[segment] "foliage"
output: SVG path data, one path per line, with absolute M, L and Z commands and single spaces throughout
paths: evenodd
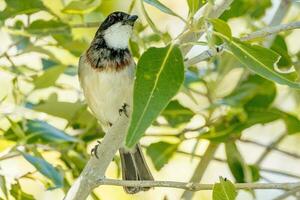
M 136 78 L 134 88 L 132 120 L 128 130 L 126 145 L 131 147 L 147 134 L 150 126 L 158 132 L 150 136 L 168 135 L 168 139 L 161 137 L 146 147 L 146 152 L 157 171 L 162 170 L 166 164 L 180 152 L 194 159 L 200 142 L 205 141 L 225 144 L 226 163 L 236 182 L 254 182 L 262 180 L 260 165 L 248 162 L 247 156 L 240 152 L 238 142 L 251 127 L 281 121 L 285 126 L 284 134 L 288 137 L 300 133 L 299 105 L 294 105 L 289 110 L 284 106 L 285 100 L 279 99 L 288 93 L 292 102 L 299 102 L 300 77 L 300 52 L 291 51 L 287 38 L 289 33 L 279 33 L 273 38 L 261 38 L 251 41 L 242 41 L 239 36 L 265 27 L 263 18 L 272 4 L 270 0 L 235 0 L 230 7 L 217 19 L 206 18 L 207 14 L 214 5 L 212 0 L 186 0 L 187 17 L 180 16 L 167 2 L 164 4 L 158 0 L 141 0 L 142 9 L 139 15 L 146 19 L 137 22 L 129 47 L 137 63 Z M 4 174 L 0 174 L 0 188 L 5 199 L 34 199 L 33 195 L 25 191 L 21 180 L 28 179 L 44 184 L 45 190 L 58 189 L 66 192 L 81 172 L 90 156 L 87 150 L 89 145 L 105 135 L 84 102 L 77 78 L 77 65 L 79 56 L 87 49 L 99 24 L 107 14 L 118 9 L 119 1 L 91 0 L 48 1 L 44 0 L 3 0 L 4 7 L 0 14 L 1 34 L 6 35 L 10 44 L 0 51 L 0 75 L 7 78 L 1 82 L 0 101 L 0 137 L 1 162 L 15 157 L 22 158 L 20 162 L 31 164 L 35 171 L 20 175 L 15 181 L 8 181 Z M 179 18 L 185 27 L 181 34 L 175 36 L 159 26 L 159 22 L 152 21 L 148 6 L 171 17 Z M 192 66 L 184 64 L 190 57 L 181 53 L 181 48 L 192 45 L 197 53 L 199 44 L 211 49 L 222 47 L 224 51 Z M 220 182 L 215 184 L 212 196 L 213 200 L 234 199 L 237 195 L 234 184 L 220 177 Z M 180 40 L 189 33 L 205 34 L 205 42 Z M 241 20 L 248 28 L 237 37 L 232 21 Z M 186 140 L 193 140 L 194 144 L 190 152 L 180 151 Z M 205 6 L 206 11 L 200 19 L 194 17 L 195 13 Z M 137 1 L 132 0 L 128 10 L 138 9 Z M 55 162 L 50 158 L 51 152 L 58 156 Z M 118 167 L 118 157 L 113 160 Z M 231 76 L 236 71 L 242 72 L 237 75 Z M 92 198 L 98 199 L 94 193 Z

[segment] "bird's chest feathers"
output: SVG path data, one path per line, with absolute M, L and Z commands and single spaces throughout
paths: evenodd
M 98 71 L 94 69 L 86 64 L 84 64 L 79 67 L 80 80 L 87 102 L 90 108 L 98 119 L 104 123 L 108 122 L 108 121 L 112 123 L 118 118 L 119 114 L 118 112 L 124 103 L 131 105 L 132 99 L 133 88 L 134 74 L 134 65 L 128 66 L 122 70 L 118 71 Z

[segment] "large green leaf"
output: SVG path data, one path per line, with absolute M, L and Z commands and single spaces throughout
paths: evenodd
M 4 20 L 8 18 L 13 17 L 17 15 L 26 14 L 32 14 L 39 11 L 43 10 L 47 10 L 47 9 L 43 4 L 41 0 L 5 0 L 6 6 L 6 8 L 2 11 L 0 13 L 0 20 Z
M 43 74 L 42 75 L 35 78 L 34 79 L 33 84 L 35 85 L 35 89 L 40 89 L 47 88 L 53 86 L 60 75 L 61 74 L 62 74 L 67 67 L 66 65 L 57 65 L 57 66 L 49 68 L 50 69 L 45 70 Z
M 237 193 L 234 185 L 228 180 L 221 177 L 220 178 L 220 183 L 218 183 L 214 184 L 213 191 L 213 200 L 235 200 Z
M 271 50 L 258 45 L 252 45 L 248 43 L 240 41 L 239 39 L 234 38 L 232 39 L 229 34 L 230 27 L 226 23 L 221 20 L 209 20 L 214 25 L 214 29 L 217 30 L 215 34 L 225 40 L 227 45 L 228 50 L 247 68 L 259 75 L 267 79 L 275 82 L 280 84 L 287 85 L 293 88 L 300 89 L 300 82 L 296 82 L 298 76 L 296 72 L 292 72 L 287 74 L 285 73 L 281 73 L 275 70 L 279 61 L 280 57 L 277 53 Z
M 150 48 L 143 54 L 138 63 L 134 88 L 133 106 L 133 110 L 126 140 L 126 145 L 129 147 L 133 147 L 136 142 L 141 138 L 146 130 L 167 105 L 171 99 L 179 91 L 184 79 L 184 68 L 183 59 L 180 51 L 177 46 L 168 46 L 164 48 Z
M 189 109 L 185 107 L 184 107 L 176 100 L 173 101 L 172 100 L 161 114 L 163 116 L 166 118 L 170 125 L 174 127 L 180 125 L 180 124 L 189 122 L 192 117 L 193 117 L 195 113 Z
M 58 170 L 57 170 L 49 163 L 43 159 L 41 158 L 30 155 L 31 154 L 22 153 L 22 154 L 26 160 L 32 164 L 39 172 L 51 180 L 55 186 L 56 187 L 50 189 L 58 188 L 62 187 L 64 183 L 63 177 Z
M 163 142 L 159 142 L 157 143 L 153 143 L 148 147 L 146 152 L 147 154 L 151 159 L 153 163 L 156 170 L 159 170 L 169 161 L 176 151 L 178 147 L 178 144 L 174 144 Z
M 300 89 L 300 83 L 295 81 L 297 78 L 297 74 L 294 72 L 287 74 L 280 73 L 275 70 L 276 65 L 280 57 L 278 54 L 273 51 L 257 45 L 251 45 L 247 43 L 239 41 L 238 39 L 233 39 L 232 42 L 228 41 L 227 46 L 228 44 L 229 49 L 238 60 L 242 63 L 249 69 L 255 73 L 267 79 L 275 82 L 279 84 L 287 85 L 293 88 Z

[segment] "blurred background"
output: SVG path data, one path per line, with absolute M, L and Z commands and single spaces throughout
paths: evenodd
M 145 9 L 159 32 L 153 31 L 139 1 L 130 0 L 0 0 L 0 173 L 1 199 L 36 199 L 41 200 L 62 199 L 66 191 L 80 173 L 89 157 L 91 148 L 96 144 L 96 140 L 103 137 L 103 133 L 94 118 L 86 107 L 77 77 L 77 65 L 79 57 L 88 47 L 100 23 L 109 13 L 118 10 L 136 14 L 140 16 L 130 43 L 130 48 L 136 60 L 150 46 L 163 46 L 180 34 L 186 25 L 181 19 L 167 14 L 148 4 L 144 4 Z M 232 93 L 244 83 L 242 78 L 252 76 L 234 59 L 225 53 L 206 62 L 202 62 L 188 69 L 185 86 L 148 131 L 141 142 L 145 148 L 146 158 L 156 180 L 189 181 L 209 143 L 208 137 L 197 137 L 203 133 L 210 134 L 202 127 L 209 122 L 213 125 L 219 123 L 218 119 L 231 119 L 235 117 L 242 121 L 245 117 L 241 106 L 236 104 L 226 105 L 226 101 L 234 101 Z M 260 93 L 269 92 L 271 100 L 264 96 L 263 101 L 270 101 L 270 105 L 292 115 L 294 120 L 295 131 L 289 131 L 284 117 L 259 121 L 241 129 L 234 139 L 238 150 L 239 161 L 253 167 L 252 174 L 252 181 L 267 182 L 292 182 L 300 180 L 300 142 L 298 117 L 300 112 L 300 92 L 284 86 L 266 83 L 261 80 L 262 88 L 255 88 Z M 278 24 L 300 20 L 300 4 L 295 1 L 265 0 L 238 0 L 221 18 L 228 21 L 234 36 L 239 37 L 276 22 L 274 15 L 280 18 Z M 184 191 L 178 189 L 164 188 L 157 188 L 135 195 L 127 195 L 121 187 L 105 186 L 95 189 L 90 199 L 179 199 Z M 228 165 L 224 148 L 224 144 L 220 144 L 215 155 L 216 160 L 211 161 L 203 176 L 202 183 L 213 183 L 219 181 L 219 176 L 226 177 L 234 182 L 247 181 L 238 177 Z M 268 40 L 274 41 L 272 48 L 283 48 L 287 56 L 286 60 L 295 66 L 299 66 L 300 48 L 300 30 L 294 30 Z M 191 21 L 191 1 L 182 0 L 161 0 L 161 2 L 180 16 Z M 268 200 L 280 195 L 283 191 L 275 190 L 239 191 L 238 199 L 253 199 Z M 105 175 L 111 178 L 120 178 L 120 161 L 117 155 Z M 201 191 L 194 194 L 194 199 L 211 199 L 211 191 Z M 195 45 L 187 57 L 192 57 L 209 47 Z M 285 6 L 286 12 L 278 13 L 284 9 L 279 6 Z M 300 197 L 292 196 L 287 199 L 296 199 Z M 236 97 L 238 102 L 245 99 Z M 161 149 L 168 150 L 162 154 Z M 199 0 L 199 4 L 206 3 Z

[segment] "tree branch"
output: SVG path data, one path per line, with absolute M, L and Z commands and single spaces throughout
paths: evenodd
M 258 31 L 252 33 L 240 38 L 240 40 L 245 41 L 247 41 L 265 37 L 270 36 L 277 33 L 285 31 L 287 31 L 300 28 L 300 21 L 296 21 L 298 22 L 293 22 L 276 26 L 267 27 Z M 222 51 L 224 47 L 222 44 L 221 46 L 217 47 L 222 49 L 218 51 L 215 49 L 209 49 L 196 56 L 185 61 L 185 64 L 188 66 L 196 64 L 200 62 L 208 59 L 214 56 L 218 53 L 222 52 Z
M 137 187 L 162 187 L 175 188 L 182 189 L 190 191 L 211 190 L 213 189 L 214 184 L 203 184 L 191 182 L 186 182 L 164 181 L 129 181 L 110 179 L 101 179 L 97 181 L 97 186 L 104 185 L 124 186 Z M 300 187 L 300 182 L 296 182 L 294 183 L 238 183 L 234 184 L 237 190 L 238 189 L 261 189 L 263 190 L 268 189 L 289 190 Z
M 98 160 L 95 156 L 91 157 L 81 174 L 74 183 L 69 190 L 64 199 L 67 200 L 82 200 L 86 199 L 91 192 L 97 185 L 97 180 L 104 178 L 106 170 L 112 159 L 116 153 L 118 149 L 122 146 L 125 139 L 129 122 L 129 118 L 124 115 L 121 115 L 117 122 L 110 128 L 106 134 L 97 150 Z

